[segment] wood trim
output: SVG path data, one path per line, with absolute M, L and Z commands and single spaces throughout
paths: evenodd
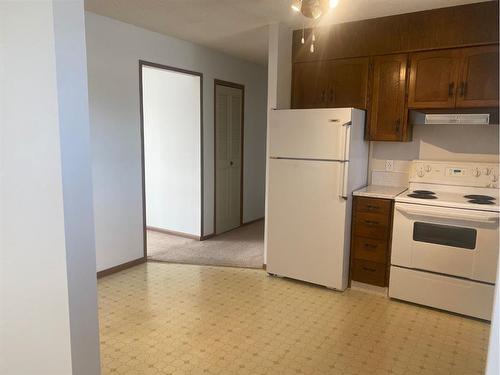
M 147 230 L 166 234 L 171 235 L 173 235 L 185 238 L 196 240 L 201 240 L 201 236 L 193 235 L 188 233 L 175 231 L 165 229 L 156 227 L 149 226 L 145 226 Z
M 147 262 L 147 258 L 146 257 L 142 257 L 128 262 L 123 263 L 113 267 L 97 272 L 97 279 L 107 276 L 124 270 L 130 268 Z
M 200 214 L 200 239 L 203 235 L 204 227 L 204 159 L 203 150 L 204 152 L 203 138 L 203 83 L 203 73 L 184 69 L 165 65 L 151 62 L 143 60 L 139 60 L 139 88 L 140 110 L 140 123 L 141 145 L 141 163 L 142 185 L 143 226 L 143 250 L 144 258 L 147 258 L 147 239 L 146 216 L 145 174 L 144 134 L 144 122 L 143 99 L 142 71 L 144 66 L 157 68 L 182 73 L 197 76 L 200 78 L 200 183 L 201 187 Z
M 214 196 L 213 229 L 213 235 L 216 235 L 216 209 L 217 199 L 216 201 L 217 193 L 217 144 L 216 123 L 217 119 L 216 112 L 217 99 L 216 92 L 217 85 L 229 87 L 241 90 L 242 92 L 242 105 L 241 128 L 241 148 L 240 189 L 240 226 L 243 226 L 243 205 L 244 183 L 244 135 L 245 99 L 245 85 L 218 79 L 214 79 Z

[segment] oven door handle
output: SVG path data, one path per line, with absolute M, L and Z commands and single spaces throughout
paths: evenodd
M 422 209 L 415 207 L 410 208 L 397 206 L 396 207 L 397 210 L 403 213 L 415 216 L 420 216 L 432 218 L 436 218 L 452 220 L 460 220 L 472 222 L 487 223 L 493 223 L 499 221 L 499 216 L 494 214 L 488 213 L 481 213 L 477 212 L 468 214 L 455 212 L 452 214 L 448 214 L 444 212 L 437 210 Z

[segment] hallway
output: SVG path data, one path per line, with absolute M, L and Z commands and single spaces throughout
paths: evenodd
M 260 220 L 222 234 L 204 241 L 200 241 L 149 230 L 147 239 L 148 241 L 148 260 L 175 263 L 227 266 L 250 268 L 262 268 L 264 261 L 264 220 Z

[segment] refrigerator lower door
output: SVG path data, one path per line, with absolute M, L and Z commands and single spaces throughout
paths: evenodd
M 334 162 L 282 159 L 269 159 L 269 168 L 266 245 L 267 253 L 267 269 L 269 273 L 305 281 L 344 291 L 347 285 L 350 220 L 347 214 L 348 201 L 341 197 L 342 191 L 343 163 Z

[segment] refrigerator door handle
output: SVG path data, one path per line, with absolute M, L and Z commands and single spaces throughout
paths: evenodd
M 343 149 L 343 159 L 347 161 L 348 159 L 349 161 L 350 147 L 350 135 L 352 122 L 350 121 L 345 123 L 341 125 L 345 130 L 345 135 Z
M 349 161 L 345 161 L 341 162 L 341 173 L 342 175 L 340 179 L 340 185 L 339 190 L 340 192 L 339 197 L 346 200 L 348 199 L 348 177 L 349 165 Z

